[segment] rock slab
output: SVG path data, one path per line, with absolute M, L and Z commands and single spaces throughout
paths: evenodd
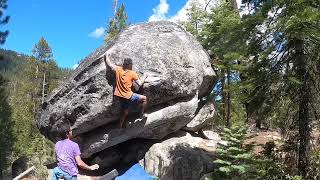
M 133 25 L 120 33 L 118 37 L 107 45 L 101 47 L 84 59 L 79 66 L 66 81 L 57 88 L 47 99 L 40 111 L 37 123 L 40 130 L 44 135 L 54 141 L 56 140 L 56 131 L 61 124 L 68 123 L 72 125 L 73 130 L 84 156 L 88 157 L 107 148 L 128 140 L 136 138 L 155 139 L 160 139 L 171 133 L 175 132 L 185 126 L 195 118 L 200 119 L 198 112 L 204 112 L 208 110 L 202 110 L 200 100 L 210 92 L 217 76 L 211 67 L 209 56 L 195 38 L 175 23 L 162 21 Z M 113 61 L 116 65 L 121 65 L 124 58 L 130 57 L 133 61 L 134 70 L 141 76 L 145 73 L 149 74 L 145 84 L 139 91 L 148 97 L 148 118 L 142 121 L 136 119 L 134 111 L 129 115 L 127 128 L 122 130 L 117 129 L 120 112 L 119 102 L 113 95 L 114 73 L 104 63 L 100 57 L 109 50 Z
M 144 158 L 140 160 L 140 164 L 144 167 L 147 172 L 156 176 L 161 179 L 170 180 L 194 180 L 199 179 L 205 174 L 212 171 L 214 168 L 214 152 L 216 148 L 220 138 L 213 140 L 206 140 L 181 131 L 175 135 L 175 137 L 170 138 L 160 143 L 157 143 L 150 147 L 149 151 L 147 151 Z M 211 144 L 211 146 L 207 146 L 207 144 Z

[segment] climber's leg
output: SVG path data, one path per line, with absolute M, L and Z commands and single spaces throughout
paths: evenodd
M 120 100 L 122 111 L 120 117 L 120 121 L 119 128 L 122 129 L 123 127 L 123 125 L 129 113 L 130 101 L 130 100 L 122 98 L 120 98 Z
M 123 109 L 122 116 L 121 114 L 119 127 L 121 130 L 123 127 L 123 125 L 128 115 L 129 111 L 129 109 Z
M 142 115 L 145 111 L 145 110 L 147 103 L 147 97 L 143 95 L 140 95 L 141 109 L 141 111 Z
M 144 114 L 147 103 L 147 97 L 143 95 L 135 93 L 134 92 L 130 100 L 132 101 L 130 102 L 139 103 L 140 108 L 140 112 L 141 116 L 145 117 L 143 116 L 146 116 Z

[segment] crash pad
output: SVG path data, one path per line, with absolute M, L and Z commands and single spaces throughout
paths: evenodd
M 156 177 L 152 176 L 145 171 L 142 166 L 138 163 L 137 163 L 127 170 L 123 175 L 116 177 L 116 180 L 152 180 L 157 179 Z

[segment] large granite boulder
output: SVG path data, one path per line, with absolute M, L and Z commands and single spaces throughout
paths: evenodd
M 194 38 L 178 25 L 170 22 L 154 22 L 142 24 L 133 25 L 124 30 L 118 37 L 107 45 L 99 48 L 85 59 L 66 81 L 57 88 L 47 99 L 43 105 L 38 118 L 38 127 L 43 134 L 52 140 L 56 140 L 55 133 L 57 128 L 64 123 L 71 123 L 73 130 L 73 134 L 76 136 L 84 157 L 88 157 L 107 148 L 128 140 L 136 138 L 155 139 L 160 139 L 171 133 L 175 132 L 185 126 L 195 118 L 200 118 L 197 112 L 203 112 L 200 100 L 210 92 L 215 81 L 215 74 L 211 67 L 208 54 Z M 129 115 L 127 128 L 121 130 L 117 129 L 120 109 L 117 99 L 113 97 L 114 74 L 99 57 L 109 50 L 111 51 L 112 60 L 116 65 L 121 65 L 124 58 L 130 57 L 133 61 L 134 69 L 140 76 L 145 73 L 149 74 L 147 81 L 139 91 L 148 97 L 147 120 L 136 120 L 134 111 Z
M 169 180 L 193 180 L 200 179 L 202 175 L 207 173 L 213 171 L 214 167 L 215 150 L 220 140 L 222 140 L 218 136 L 217 139 L 209 140 L 203 139 L 182 131 L 180 131 L 170 138 L 159 143 L 155 143 L 146 153 L 144 158 L 140 160 L 140 164 L 144 167 L 146 171 L 162 179 Z

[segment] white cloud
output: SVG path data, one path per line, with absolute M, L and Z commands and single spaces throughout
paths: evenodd
M 72 68 L 73 70 L 77 68 L 79 65 L 80 64 L 76 64 L 72 66 Z
M 99 38 L 103 36 L 105 31 L 105 28 L 101 27 L 98 28 L 94 30 L 94 31 L 89 34 L 89 37 L 95 38 Z
M 170 17 L 170 21 L 175 21 L 173 22 L 182 21 L 187 21 L 188 19 L 188 15 L 187 17 L 188 10 L 187 10 L 190 6 L 190 1 L 187 1 L 186 5 L 181 9 L 178 11 L 176 15 L 174 15 L 171 19 Z
M 191 5 L 196 5 L 198 7 L 202 9 L 205 9 L 205 6 L 208 4 L 207 10 L 209 10 L 216 5 L 219 1 L 220 0 L 188 0 L 186 4 L 172 17 L 168 20 L 176 22 L 181 21 L 187 21 L 188 19 L 188 9 L 189 9 L 193 6 Z
M 169 5 L 166 0 L 160 0 L 160 4 L 155 8 L 153 8 L 153 15 L 149 17 L 149 22 L 152 21 L 156 21 L 165 20 L 169 19 L 166 17 L 166 13 L 167 14 L 169 9 Z

